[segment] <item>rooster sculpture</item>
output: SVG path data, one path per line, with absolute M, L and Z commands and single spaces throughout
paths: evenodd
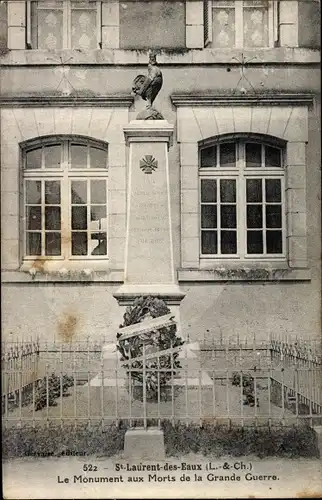
M 132 86 L 132 92 L 136 95 L 141 96 L 146 102 L 146 109 L 138 115 L 137 119 L 163 119 L 163 117 L 153 106 L 156 97 L 161 89 L 163 82 L 162 72 L 157 65 L 156 56 L 155 52 L 150 52 L 147 76 L 139 75 L 134 79 Z

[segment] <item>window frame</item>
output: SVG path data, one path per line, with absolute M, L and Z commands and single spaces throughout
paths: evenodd
M 199 232 L 199 255 L 200 263 L 212 261 L 216 262 L 220 261 L 257 262 L 287 262 L 287 238 L 286 215 L 287 209 L 285 191 L 286 186 L 285 165 L 285 145 L 281 142 L 272 137 L 271 139 L 241 134 L 226 134 L 219 137 L 204 140 L 199 142 L 198 155 L 198 187 L 199 195 L 198 210 Z M 222 254 L 218 244 L 218 254 L 203 254 L 201 236 L 202 231 L 201 210 L 201 179 L 213 179 L 236 179 L 236 240 L 237 252 L 233 254 Z M 260 179 L 279 179 L 281 183 L 281 207 L 282 253 L 277 254 L 269 253 L 256 254 L 247 252 L 247 216 L 246 183 L 247 179 Z M 220 144 L 235 142 L 236 160 L 236 168 L 220 167 L 218 163 Z M 262 151 L 261 155 L 262 159 L 261 167 L 246 167 L 246 145 L 250 143 L 261 144 Z M 281 150 L 281 167 L 265 167 L 264 162 L 265 147 L 273 147 Z M 217 163 L 215 167 L 201 167 L 201 150 L 210 146 L 217 146 Z M 261 202 L 263 217 L 261 230 L 263 234 L 263 251 L 266 246 L 265 242 L 267 229 L 264 214 L 265 199 L 263 196 Z M 262 191 L 265 191 L 265 182 L 262 181 Z M 217 231 L 221 230 L 217 223 Z M 217 199 L 217 205 L 221 201 Z
M 28 263 L 36 261 L 56 261 L 69 263 L 75 261 L 82 261 L 88 263 L 94 261 L 105 261 L 109 259 L 109 249 L 108 245 L 109 231 L 109 217 L 108 182 L 109 172 L 108 155 L 109 151 L 108 144 L 100 141 L 76 135 L 70 136 L 56 135 L 35 140 L 30 140 L 21 145 L 22 165 L 21 173 L 22 181 L 21 213 L 22 217 L 21 237 L 22 257 L 23 262 Z M 71 215 L 72 211 L 71 194 L 71 180 L 105 180 L 106 186 L 106 227 L 105 231 L 106 235 L 106 255 L 72 255 L 72 248 L 71 244 L 72 238 L 72 224 Z M 43 240 L 41 250 L 41 255 L 27 255 L 26 239 L 27 233 L 25 212 L 27 204 L 26 201 L 26 182 L 30 180 L 38 180 L 43 182 L 47 181 L 56 180 L 60 181 L 61 232 L 61 255 L 45 255 L 45 244 Z M 107 157 L 106 168 L 90 168 L 87 155 L 87 168 L 71 168 L 70 153 L 70 145 L 74 143 L 87 146 L 88 151 L 90 147 L 98 148 L 105 151 Z M 45 146 L 59 144 L 61 148 L 61 163 L 60 168 L 43 168 L 43 154 L 42 157 L 42 169 L 25 169 L 26 163 L 27 153 L 32 150 L 47 147 Z M 63 227 L 66 223 L 68 238 L 63 238 Z M 42 234 L 44 230 L 43 212 L 42 213 L 41 221 L 42 226 L 41 230 Z M 86 232 L 88 236 L 91 231 L 88 226 Z M 41 203 L 43 211 L 44 201 Z M 43 184 L 41 188 L 43 191 Z
M 63 4 L 62 8 L 63 12 L 62 41 L 62 46 L 60 50 L 82 50 L 72 47 L 71 21 L 72 9 L 71 5 L 74 0 L 60 0 Z M 33 34 L 32 26 L 33 26 L 32 18 L 33 14 L 33 4 L 37 4 L 39 0 L 27 0 L 26 7 L 26 42 L 27 48 L 37 50 L 48 50 L 43 48 L 39 48 L 37 43 L 33 42 L 36 36 L 37 38 L 37 34 Z M 102 0 L 87 0 L 91 3 L 96 6 L 96 28 L 97 26 L 96 37 L 97 41 L 95 49 L 90 49 L 93 50 L 102 48 Z M 46 6 L 41 8 L 45 10 Z M 37 5 L 35 7 L 37 10 Z
M 231 47 L 227 47 L 227 49 L 236 49 L 240 48 L 249 49 L 265 49 L 275 47 L 278 41 L 278 0 L 267 0 L 268 4 L 268 45 L 256 47 L 249 47 L 244 45 L 244 35 L 243 10 L 244 8 L 242 0 L 234 0 L 235 4 L 234 6 L 235 16 L 235 44 Z M 204 0 L 204 33 L 205 47 L 208 46 L 217 50 L 224 49 L 226 47 L 217 47 L 213 45 L 213 12 L 216 8 L 215 4 L 217 0 Z

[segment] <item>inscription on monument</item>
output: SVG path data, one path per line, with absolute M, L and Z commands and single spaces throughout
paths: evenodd
M 132 283 L 169 283 L 173 281 L 171 246 L 170 223 L 169 196 L 166 163 L 167 150 L 164 143 L 137 143 L 131 144 L 132 152 L 131 156 L 132 160 L 131 164 L 132 170 L 130 181 L 129 223 L 128 242 L 129 254 L 127 270 L 127 282 Z M 141 172 L 153 174 L 154 175 L 140 175 L 138 165 L 139 163 Z

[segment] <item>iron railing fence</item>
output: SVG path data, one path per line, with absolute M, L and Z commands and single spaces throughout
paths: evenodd
M 158 356 L 143 349 L 142 365 L 138 366 L 134 364 L 137 360 L 129 360 L 125 367 L 111 344 L 85 342 L 36 344 L 37 348 L 32 351 L 37 360 L 37 375 L 24 345 L 24 352 L 30 363 L 21 363 L 22 356 L 13 359 L 21 360 L 16 364 L 6 362 L 2 363 L 2 414 L 5 425 L 40 424 L 88 422 L 115 423 L 126 420 L 133 426 L 139 423 L 146 427 L 152 420 L 160 425 L 161 420 L 207 423 L 226 423 L 230 425 L 240 425 L 309 424 L 320 423 L 322 416 L 321 365 L 311 360 L 312 364 L 285 368 L 283 359 L 270 344 L 253 345 L 251 349 L 236 345 L 214 346 L 198 350 L 184 348 L 180 355 L 181 368 L 174 368 L 174 353 L 171 353 L 171 367 L 163 368 Z M 148 383 L 154 380 L 154 398 L 150 398 Z M 160 382 L 165 373 L 169 378 L 164 388 Z M 70 386 L 65 388 L 67 377 L 71 378 Z M 133 372 L 143 381 L 133 380 Z M 15 398 L 10 397 L 14 388 Z
M 39 361 L 40 345 L 38 340 L 34 341 L 24 342 L 13 342 L 1 343 L 1 367 L 2 373 L 8 374 L 1 379 L 1 392 L 3 398 L 6 394 L 8 398 L 15 398 L 18 392 L 23 390 L 38 379 L 39 367 Z

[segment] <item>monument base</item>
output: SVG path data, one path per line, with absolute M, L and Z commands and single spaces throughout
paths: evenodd
M 179 354 L 179 358 L 182 369 L 177 371 L 173 381 L 169 381 L 168 386 L 190 387 L 207 386 L 213 386 L 213 381 L 206 371 L 202 370 L 198 354 L 195 353 L 199 351 L 199 345 L 196 341 L 195 343 L 188 344 L 183 345 Z M 110 344 L 103 347 L 103 357 L 105 373 L 106 377 L 102 378 L 102 374 L 98 373 L 87 385 L 97 387 L 103 386 L 106 387 L 126 387 L 129 383 L 129 378 L 126 373 L 126 371 L 123 367 L 120 360 L 121 356 L 115 344 Z
M 163 431 L 157 428 L 151 428 L 147 429 L 139 428 L 126 430 L 124 444 L 124 452 L 123 459 L 152 460 L 165 460 L 164 436 Z
M 120 305 L 127 306 L 133 304 L 134 299 L 140 296 L 151 296 L 161 298 L 169 305 L 180 305 L 180 303 L 185 296 L 185 294 L 178 285 L 174 284 L 131 284 L 127 283 L 120 286 L 120 287 L 113 295 Z

